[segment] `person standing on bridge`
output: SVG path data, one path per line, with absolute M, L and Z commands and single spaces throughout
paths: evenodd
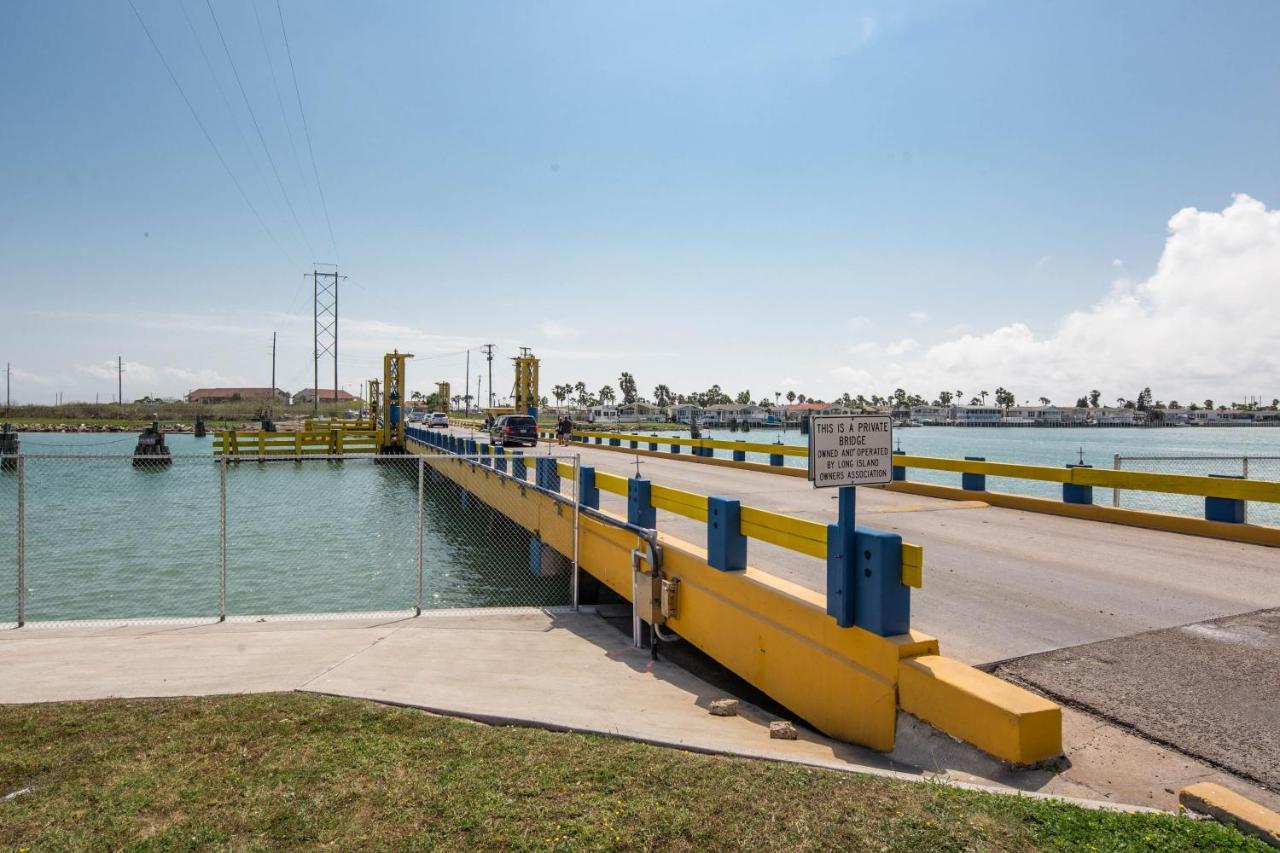
M 560 446 L 567 446 L 571 435 L 573 426 L 570 418 L 566 415 L 561 415 L 557 424 L 557 430 L 558 442 Z

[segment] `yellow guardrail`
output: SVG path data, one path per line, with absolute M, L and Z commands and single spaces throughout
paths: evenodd
M 213 451 L 216 455 L 239 456 L 285 456 L 330 455 L 361 453 L 376 453 L 378 449 L 378 431 L 370 429 L 335 429 L 325 431 L 265 432 L 221 431 L 214 435 Z
M 901 454 L 893 457 L 894 467 L 936 470 L 967 474 L 975 474 L 1105 488 L 1280 503 L 1280 482 L 1175 474 L 1078 467 L 1067 468 L 1014 463 L 943 458 Z M 705 439 L 673 438 L 649 435 L 591 431 L 574 433 L 576 437 L 608 439 L 639 443 L 732 450 L 795 457 L 807 457 L 807 448 L 799 446 Z
M 824 560 L 827 555 L 827 524 L 746 506 L 740 506 L 740 531 L 741 535 Z M 654 484 L 651 488 L 651 503 L 657 508 L 706 523 L 708 514 L 708 496 Z M 922 546 L 903 542 L 901 547 L 902 583 L 920 589 L 923 583 L 924 550 Z M 627 477 L 596 471 L 595 484 L 598 489 L 626 498 L 628 494 Z M 563 477 L 573 477 L 573 467 L 564 463 L 557 463 L 558 473 Z

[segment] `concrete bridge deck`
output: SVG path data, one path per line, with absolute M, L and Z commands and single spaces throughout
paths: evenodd
M 1280 549 L 987 506 L 980 499 L 962 502 L 863 488 L 858 492 L 858 523 L 896 532 L 925 549 L 924 587 L 912 597 L 912 626 L 942 639 L 944 654 L 975 665 L 1280 606 Z M 836 521 L 835 490 L 816 490 L 804 479 L 627 453 L 576 444 L 550 451 L 581 455 L 582 464 L 625 477 L 639 475 L 659 484 L 691 492 L 734 498 L 750 506 L 826 523 Z M 752 565 L 820 592 L 826 590 L 824 561 L 751 539 L 748 556 Z M 658 529 L 695 543 L 705 542 L 705 524 L 659 509 Z M 602 491 L 601 508 L 625 514 L 625 500 Z M 479 434 L 456 427 L 454 432 L 471 438 Z M 525 453 L 548 453 L 546 446 Z

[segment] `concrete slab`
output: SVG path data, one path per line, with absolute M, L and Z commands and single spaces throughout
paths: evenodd
M 769 724 L 781 718 L 743 700 L 737 718 L 709 715 L 710 701 L 730 695 L 672 663 L 632 649 L 625 635 L 594 614 L 526 611 L 501 614 L 435 612 L 417 619 L 247 622 L 222 625 L 88 627 L 0 632 L 0 702 L 10 703 L 302 690 L 370 699 L 496 723 L 515 723 L 620 736 L 692 750 L 718 752 L 913 779 L 929 778 L 1048 795 L 1168 809 L 1176 807 L 1175 790 L 1189 782 L 1216 781 L 1268 802 L 1229 776 L 1070 709 L 1063 725 L 1073 765 L 1064 771 L 1012 769 L 901 713 L 897 748 L 888 755 L 828 739 L 802 726 L 795 742 L 770 739 Z
M 1129 728 L 1154 742 L 1166 744 L 1207 763 L 1223 767 L 1280 795 L 1280 610 L 1266 610 L 1050 652 L 1003 663 L 995 669 L 996 673 Z

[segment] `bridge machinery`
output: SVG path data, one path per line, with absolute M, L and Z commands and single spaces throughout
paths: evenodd
M 515 368 L 515 381 L 513 395 L 513 406 L 515 413 L 528 415 L 537 419 L 540 400 L 538 387 L 539 361 L 528 347 L 521 347 L 521 354 L 513 359 Z
M 379 432 L 379 453 L 386 454 L 405 453 L 405 430 L 403 405 L 406 395 L 406 384 L 405 371 L 407 359 L 412 358 L 412 354 L 395 351 L 384 356 L 384 367 L 381 388 L 381 406 Z
M 436 384 L 436 390 L 438 410 L 448 415 L 450 413 L 451 385 L 449 381 L 438 381 Z

